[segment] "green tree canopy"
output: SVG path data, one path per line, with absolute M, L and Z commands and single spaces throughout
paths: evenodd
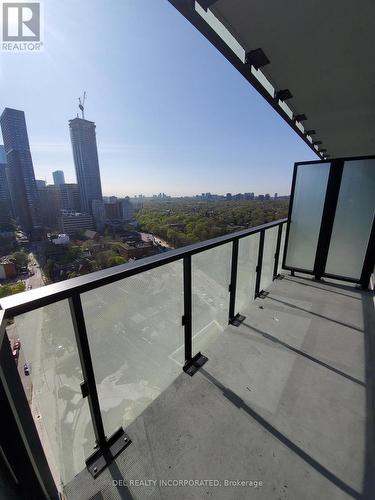
M 26 265 L 28 261 L 28 254 L 25 252 L 21 251 L 17 251 L 13 253 L 12 256 L 15 260 L 17 266 L 20 267 L 21 267 Z

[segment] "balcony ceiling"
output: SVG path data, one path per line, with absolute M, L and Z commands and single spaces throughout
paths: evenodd
M 354 0 L 315 0 L 310 2 L 298 0 L 200 0 L 200 5 L 217 18 L 247 52 L 261 47 L 270 63 L 260 69 L 277 90 L 288 88 L 294 97 L 286 101 L 295 114 L 306 114 L 307 120 L 303 122 L 305 129 L 313 129 L 317 132 L 313 137 L 314 141 L 322 141 L 320 148 L 325 148 L 331 157 L 366 155 L 375 154 L 375 0 Z

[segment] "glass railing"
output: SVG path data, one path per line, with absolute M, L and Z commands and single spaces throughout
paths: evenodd
M 48 463 L 50 477 L 60 490 L 86 466 L 95 477 L 109 460 L 131 442 L 123 430 L 184 371 L 191 375 L 205 362 L 204 354 L 209 344 L 218 339 L 228 325 L 235 322 L 253 300 L 267 288 L 280 271 L 281 254 L 285 238 L 285 219 L 260 226 L 137 261 L 5 298 L 0 301 L 1 337 L 0 380 L 7 389 L 17 421 L 23 426 L 24 414 L 32 416 L 27 426 L 32 425 L 38 438 L 27 443 L 31 452 L 42 454 Z M 20 381 L 23 387 L 22 396 L 13 389 Z M 46 478 L 46 470 L 41 466 L 40 476 Z M 29 435 L 25 429 L 24 440 Z
M 182 318 L 183 314 L 183 270 L 182 259 L 82 294 L 82 302 L 100 405 L 106 435 L 111 435 L 119 426 L 126 427 L 178 376 L 184 363 L 183 334 Z
M 224 329 L 228 326 L 229 308 L 229 290 L 231 263 L 231 244 L 227 243 L 220 246 L 192 256 L 192 331 L 193 355 L 205 349 L 207 345 L 217 338 Z
M 12 342 L 19 338 L 18 369 L 45 454 L 56 482 L 60 484 L 66 484 L 81 470 L 86 458 L 92 453 L 95 443 L 95 438 L 87 399 L 83 398 L 81 388 L 84 378 L 82 372 L 68 301 L 63 300 L 18 316 L 11 330 L 14 334 Z

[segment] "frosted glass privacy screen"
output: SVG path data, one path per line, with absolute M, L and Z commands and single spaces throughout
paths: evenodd
M 285 262 L 286 266 L 311 271 L 313 270 L 323 210 L 330 167 L 330 162 L 325 163 L 298 165 L 289 233 L 286 260 Z
M 354 279 L 360 278 L 373 221 L 375 208 L 375 159 L 345 161 L 333 228 L 328 255 L 325 272 Z

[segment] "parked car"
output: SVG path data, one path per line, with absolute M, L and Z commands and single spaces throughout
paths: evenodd
M 24 365 L 24 372 L 25 376 L 29 376 L 30 374 L 30 368 L 28 364 L 26 362 Z
M 15 350 L 19 350 L 21 346 L 21 342 L 19 338 L 14 342 L 13 349 Z

